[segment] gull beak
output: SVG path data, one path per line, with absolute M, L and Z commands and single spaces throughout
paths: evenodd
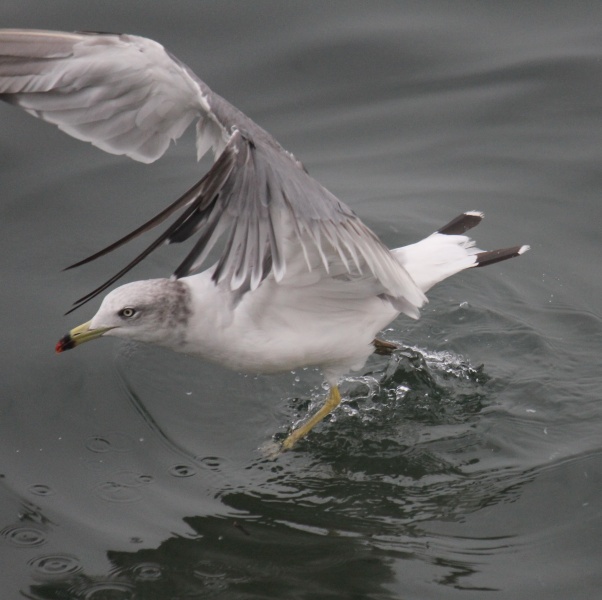
M 96 328 L 98 329 L 90 329 L 91 320 L 79 326 L 74 328 L 57 342 L 55 349 L 58 354 L 66 350 L 69 350 L 83 343 L 100 337 L 105 333 L 115 327 Z

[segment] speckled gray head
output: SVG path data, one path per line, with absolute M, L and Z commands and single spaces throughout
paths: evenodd
M 56 348 L 58 352 L 70 349 L 82 343 L 104 335 L 108 335 L 171 347 L 180 345 L 184 342 L 187 328 L 192 312 L 190 291 L 188 285 L 181 280 L 155 279 L 128 283 L 114 290 L 105 297 L 98 311 L 92 320 L 74 329 L 61 340 Z

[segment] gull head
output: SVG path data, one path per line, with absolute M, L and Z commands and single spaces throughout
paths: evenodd
M 104 299 L 96 315 L 89 321 L 73 329 L 57 342 L 56 349 L 59 353 L 73 348 L 85 342 L 107 335 L 170 347 L 182 344 L 185 338 L 188 322 L 191 315 L 191 297 L 188 285 L 181 280 L 156 279 L 127 283 L 109 293 Z

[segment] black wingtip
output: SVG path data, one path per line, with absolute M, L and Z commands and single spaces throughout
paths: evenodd
M 67 316 L 82 306 L 85 303 L 74 303 L 74 306 L 67 311 L 65 312 L 63 316 Z
M 484 213 L 477 211 L 468 211 L 458 216 L 444 226 L 439 229 L 436 233 L 448 235 L 460 235 L 473 228 L 479 224 L 484 219 Z
M 203 179 L 189 189 L 174 202 L 166 208 L 136 229 L 98 252 L 64 268 L 63 272 L 84 265 L 97 259 L 107 254 L 124 245 L 135 238 L 156 227 L 163 222 L 175 212 L 194 200 L 202 186 Z

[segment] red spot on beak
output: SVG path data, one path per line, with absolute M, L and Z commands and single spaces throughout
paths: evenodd
M 62 353 L 63 351 L 71 349 L 75 347 L 74 341 L 70 334 L 67 334 L 61 338 L 56 344 L 55 349 L 56 353 Z

